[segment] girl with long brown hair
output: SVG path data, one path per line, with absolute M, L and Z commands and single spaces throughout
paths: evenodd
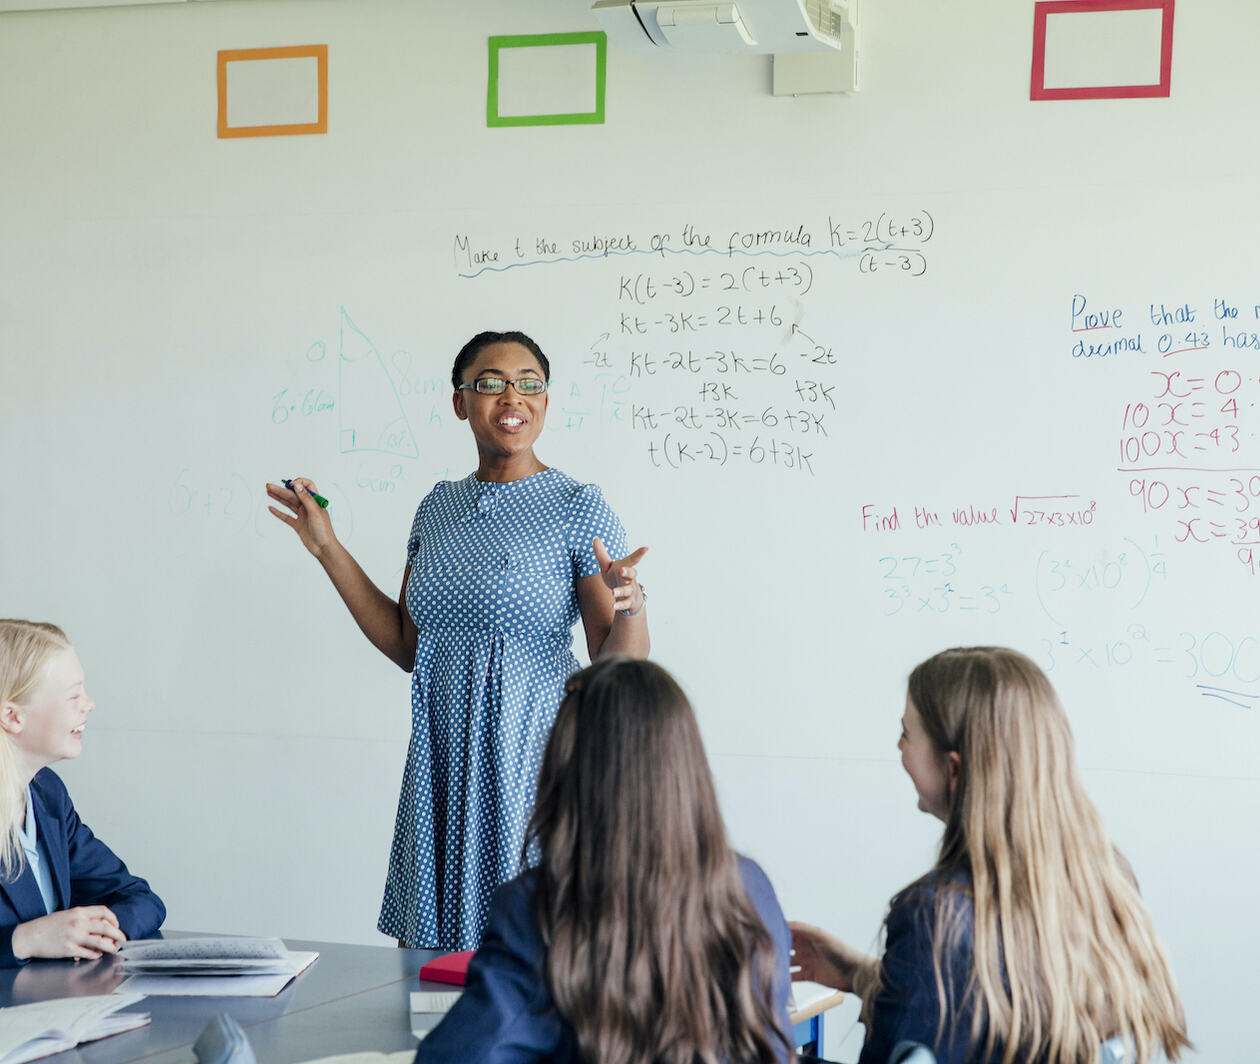
M 772 888 L 760 868 L 730 850 L 696 721 L 684 694 L 667 672 L 650 662 L 612 657 L 573 675 L 545 752 L 525 850 L 535 866 L 496 892 L 480 949 L 470 965 L 467 988 L 447 1017 L 420 1045 L 416 1064 L 504 1064 L 541 1060 L 591 1064 L 783 1064 L 793 1056 L 788 1039 L 788 930 Z
M 943 820 L 945 829 L 935 868 L 894 897 L 887 920 L 884 956 L 877 962 L 816 927 L 792 924 L 796 975 L 858 993 L 863 998 L 867 1037 L 859 1062 L 884 1064 L 896 1045 L 906 1040 L 931 1046 L 944 1064 L 1097 1064 L 1102 1042 L 1124 1051 L 1126 1064 L 1144 1064 L 1160 1051 L 1173 1061 L 1189 1043 L 1171 968 L 1125 859 L 1116 851 L 1078 777 L 1069 722 L 1047 677 L 1030 659 L 1010 649 L 981 647 L 947 650 L 920 664 L 910 676 L 899 750 L 923 810 Z

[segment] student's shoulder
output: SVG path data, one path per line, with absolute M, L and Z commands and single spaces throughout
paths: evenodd
M 737 854 L 737 865 L 745 891 L 751 901 L 764 917 L 768 913 L 781 915 L 781 907 L 772 883 L 766 873 L 757 862 L 745 856 Z
M 768 889 L 773 893 L 773 888 L 768 876 L 758 863 L 753 859 L 741 854 L 736 854 L 737 865 L 742 879 L 746 888 Z
M 538 886 L 538 869 L 531 868 L 519 874 L 514 878 L 497 887 L 492 897 L 493 902 L 506 908 L 532 907 Z
M 933 937 L 938 927 L 944 927 L 952 938 L 961 942 L 970 939 L 974 917 L 974 898 L 970 876 L 967 872 L 935 869 L 899 892 L 891 901 L 886 924 L 889 938 L 905 935 Z
M 32 791 L 44 799 L 45 803 L 55 806 L 72 806 L 66 785 L 51 768 L 45 767 L 34 776 L 30 784 Z
M 938 901 L 963 904 L 970 907 L 973 897 L 970 873 L 963 870 L 934 869 L 901 890 L 892 900 L 891 906 L 911 908 L 924 906 L 931 907 L 936 905 Z
M 943 977 L 955 1001 L 963 1001 L 974 967 L 974 898 L 969 874 L 934 871 L 906 888 L 894 898 L 885 923 L 885 939 L 880 978 L 893 996 L 910 995 L 934 1016 L 937 1005 L 936 980 Z M 941 1059 L 962 1060 L 961 1056 L 950 1055 Z M 970 1026 L 968 1013 L 963 1027 Z
M 488 923 L 488 928 L 509 939 L 530 942 L 541 937 L 538 929 L 535 908 L 538 880 L 538 872 L 532 868 L 497 888 L 491 899 Z

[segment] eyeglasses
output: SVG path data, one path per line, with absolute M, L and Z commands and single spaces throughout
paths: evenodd
M 499 377 L 482 377 L 471 382 L 467 382 L 458 386 L 457 390 L 473 390 L 482 395 L 499 395 L 505 392 L 509 383 L 513 386 L 518 394 L 525 396 L 536 396 L 545 393 L 548 387 L 547 382 L 540 377 L 518 378 L 510 381 Z

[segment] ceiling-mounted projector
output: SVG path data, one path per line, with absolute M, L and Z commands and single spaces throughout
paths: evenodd
M 852 35 L 857 0 L 661 0 L 599 0 L 592 6 L 612 45 L 633 49 L 669 48 L 695 51 L 781 54 L 842 49 L 844 34 Z

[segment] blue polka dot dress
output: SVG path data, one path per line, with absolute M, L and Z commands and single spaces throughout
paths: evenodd
M 558 470 L 550 469 L 511 483 L 482 483 L 474 477 L 438 484 L 419 505 L 408 542 L 406 604 L 419 632 L 412 681 L 412 731 L 378 930 L 413 947 L 459 950 L 477 948 L 493 890 L 519 873 L 522 837 L 532 808 L 542 755 L 567 677 L 579 667 L 571 649 L 571 630 L 579 617 L 575 580 L 599 572 L 591 541 L 598 535 L 615 559 L 627 553 L 623 528 L 594 485 L 582 485 Z

